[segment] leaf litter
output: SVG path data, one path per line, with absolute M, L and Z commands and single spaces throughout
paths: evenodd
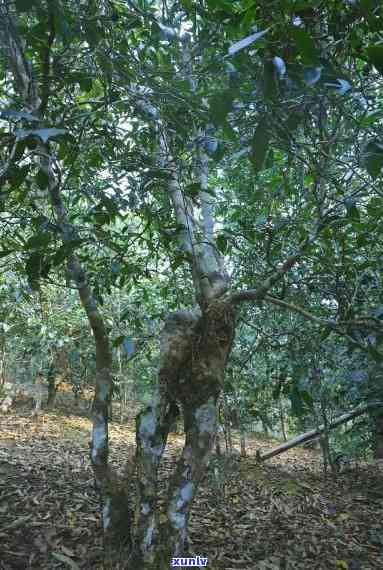
M 255 458 L 256 449 L 268 450 L 275 446 L 275 442 L 249 437 L 248 457 L 240 459 L 239 454 L 212 456 L 209 469 L 193 507 L 190 523 L 191 546 L 194 552 L 209 557 L 209 570 L 268 570 L 317 569 L 370 570 L 383 568 L 383 468 L 381 464 L 366 465 L 337 477 L 324 479 L 319 456 L 314 451 L 295 448 L 260 465 Z M 103 569 L 102 540 L 98 505 L 89 458 L 89 437 L 91 424 L 89 418 L 70 414 L 63 410 L 43 414 L 36 422 L 25 409 L 0 416 L 0 570 L 51 569 Z M 111 422 L 111 463 L 118 469 L 123 469 L 127 448 L 134 443 L 134 424 Z M 164 497 L 167 478 L 182 450 L 183 438 L 171 433 L 160 476 L 160 503 Z

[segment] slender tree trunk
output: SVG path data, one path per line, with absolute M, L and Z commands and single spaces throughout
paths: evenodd
M 223 428 L 224 426 L 225 445 L 225 449 L 226 453 L 228 453 L 232 451 L 233 447 L 232 437 L 231 424 L 230 416 L 228 411 L 228 407 L 225 394 L 223 396 L 223 413 L 224 421 Z
M 240 436 L 240 451 L 241 457 L 245 458 L 247 454 L 246 453 L 246 432 L 243 420 L 243 415 L 241 411 L 240 407 L 236 408 L 235 419 L 235 423 L 239 430 Z M 242 405 L 238 404 L 238 406 Z
M 241 421 L 240 428 L 240 449 L 241 457 L 245 458 L 247 456 L 246 449 L 246 433 Z
M 267 421 L 265 419 L 266 416 L 265 416 L 264 412 L 263 412 L 260 419 L 262 424 L 263 433 L 267 436 L 269 435 L 269 429 Z
M 1 334 L 0 335 L 0 386 L 4 384 L 6 380 L 5 368 L 7 367 L 5 365 L 6 361 L 6 344 L 5 335 Z
M 215 451 L 218 457 L 222 455 L 222 452 L 220 440 L 219 433 L 217 432 L 216 440 L 215 445 Z
M 279 398 L 279 411 L 281 427 L 282 435 L 285 442 L 287 441 L 287 437 L 285 425 L 285 418 L 284 414 L 283 403 L 281 398 Z
M 375 427 L 375 442 L 374 457 L 377 459 L 383 459 L 383 413 L 380 409 L 376 414 L 374 419 Z
M 48 383 L 48 392 L 47 407 L 48 409 L 52 409 L 55 407 L 55 403 L 57 394 L 57 388 L 53 378 L 53 382 Z
M 57 392 L 56 380 L 55 375 L 55 365 L 52 359 L 48 372 L 47 380 L 48 384 L 48 391 L 47 408 L 50 409 L 54 408 Z

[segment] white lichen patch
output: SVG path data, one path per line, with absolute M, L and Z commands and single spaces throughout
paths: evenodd
M 143 515 L 147 515 L 150 511 L 150 507 L 148 503 L 143 503 L 141 506 L 141 511 Z
M 164 448 L 164 446 L 162 445 L 157 445 L 159 446 L 154 446 L 150 448 L 152 454 L 159 457 L 162 455 Z
M 110 388 L 109 383 L 102 382 L 100 387 L 99 398 L 102 400 L 106 400 L 109 395 L 110 391 Z M 100 374 L 104 375 L 104 371 L 101 371 Z
M 215 432 L 216 416 L 216 410 L 215 405 L 212 399 L 209 399 L 207 403 L 200 406 L 196 411 L 195 416 L 200 433 L 207 433 L 212 434 Z
M 109 527 L 111 522 L 111 498 L 106 498 L 104 506 L 102 510 L 102 516 L 103 528 L 105 532 Z
M 190 460 L 191 457 L 192 459 L 193 453 L 192 447 L 191 445 L 187 445 L 184 449 L 184 450 L 183 454 L 186 461 Z
M 154 521 L 153 519 L 150 524 L 146 530 L 145 533 L 142 546 L 142 549 L 144 553 L 148 548 L 148 547 L 152 545 L 154 536 L 154 530 L 155 526 Z
M 183 529 L 186 525 L 186 514 L 178 512 L 178 511 L 175 512 L 171 510 L 168 513 L 168 517 L 171 522 L 175 528 L 179 529 Z
M 153 435 L 154 435 L 156 427 L 156 420 L 154 415 L 153 412 L 149 411 L 141 417 L 140 421 L 139 432 L 141 436 L 145 437 L 149 437 Z
M 186 502 L 188 502 L 193 498 L 194 484 L 191 482 L 187 482 L 185 486 L 181 489 L 181 495 L 182 499 Z
M 191 501 L 193 497 L 194 485 L 192 482 L 188 481 L 181 489 L 177 496 L 176 503 L 176 508 L 179 509 L 183 508 L 187 503 Z
M 100 424 L 93 428 L 92 439 L 92 460 L 96 460 L 100 450 L 106 445 L 107 437 L 106 424 Z

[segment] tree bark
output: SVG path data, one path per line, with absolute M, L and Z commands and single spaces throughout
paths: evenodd
M 240 451 L 241 457 L 245 458 L 247 456 L 246 449 L 246 433 L 244 428 L 241 422 L 240 429 Z
M 191 506 L 195 497 L 209 461 L 209 456 L 215 439 L 217 423 L 216 398 L 212 395 L 208 400 L 200 404 L 193 403 L 185 411 L 185 427 L 186 439 L 182 455 L 170 482 L 165 516 L 166 520 L 160 527 L 160 547 L 157 553 L 156 563 L 158 568 L 168 568 L 171 557 L 176 557 L 190 554 L 188 540 L 188 528 Z
M 52 361 L 49 368 L 47 377 L 48 389 L 47 408 L 50 409 L 54 408 L 57 392 L 57 388 L 55 376 L 55 366 L 53 361 Z
M 286 432 L 285 419 L 283 404 L 282 398 L 280 396 L 279 399 L 279 411 L 281 426 L 281 430 L 283 438 L 286 443 L 287 440 L 287 436 Z
M 191 507 L 207 465 L 217 430 L 217 399 L 223 385 L 224 370 L 233 339 L 234 319 L 231 308 L 223 301 L 215 300 L 201 313 L 199 309 L 190 312 L 182 311 L 170 314 L 166 320 L 161 339 L 161 361 L 159 373 L 159 392 L 156 404 L 145 409 L 137 419 L 137 451 L 136 455 L 138 492 L 136 497 L 135 514 L 134 547 L 130 562 L 137 567 L 160 570 L 169 568 L 171 558 L 188 553 L 188 526 Z M 184 419 L 185 445 L 169 484 L 166 504 L 161 512 L 157 507 L 158 483 L 158 468 L 166 443 L 169 430 L 176 417 L 178 404 L 182 406 Z

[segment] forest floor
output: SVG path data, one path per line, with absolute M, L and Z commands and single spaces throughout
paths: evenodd
M 192 547 L 195 553 L 209 557 L 208 570 L 256 570 L 329 569 L 352 570 L 383 569 L 383 468 L 376 465 L 365 465 L 343 473 L 336 478 L 324 479 L 319 455 L 309 450 L 295 448 L 260 465 L 255 460 L 255 449 L 265 451 L 272 448 L 279 442 L 253 437 L 248 442 L 248 458 L 213 459 L 194 506 L 190 523 Z M 102 541 L 91 467 L 88 460 L 90 420 L 86 417 L 74 414 L 73 407 L 42 414 L 37 421 L 31 418 L 30 411 L 20 408 L 0 417 L 0 570 L 49 569 L 102 569 Z M 118 470 L 126 462 L 127 448 L 134 443 L 133 423 L 123 425 L 113 421 L 111 428 L 111 460 Z M 183 437 L 171 434 L 161 473 L 164 489 L 166 477 L 182 447 Z

